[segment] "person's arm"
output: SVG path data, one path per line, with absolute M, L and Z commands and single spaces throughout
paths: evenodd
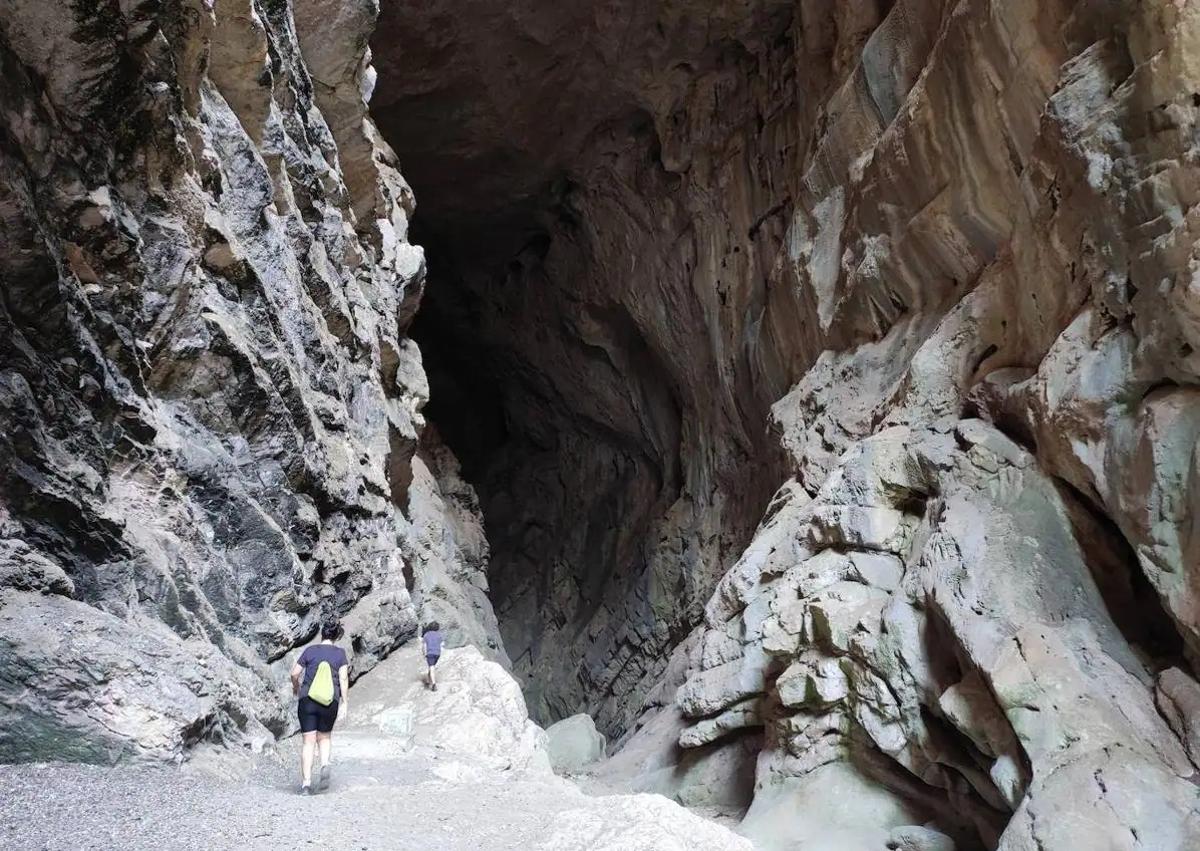
M 298 696 L 301 685 L 302 678 L 305 670 L 304 663 L 306 660 L 307 648 L 298 658 L 291 671 L 290 675 L 294 696 Z
M 343 665 L 339 670 L 339 675 L 341 692 L 341 700 L 338 711 L 338 718 L 341 719 L 347 715 L 348 711 L 349 675 L 349 669 L 348 665 Z

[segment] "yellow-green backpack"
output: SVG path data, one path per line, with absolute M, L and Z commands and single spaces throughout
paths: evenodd
M 316 672 L 309 687 L 307 696 L 319 704 L 327 706 L 333 702 L 335 697 L 335 690 L 332 667 L 328 661 L 321 661 L 318 665 Z

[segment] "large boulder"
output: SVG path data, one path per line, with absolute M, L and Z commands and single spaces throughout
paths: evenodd
M 891 831 L 886 847 L 891 851 L 956 851 L 956 843 L 949 837 L 933 829 L 916 825 L 897 828 Z
M 182 762 L 191 746 L 208 739 L 258 751 L 286 728 L 265 664 L 255 665 L 249 650 L 242 648 L 242 666 L 229 661 L 235 647 L 221 654 L 205 641 L 184 641 L 151 617 L 126 621 L 69 598 L 0 588 L 0 711 L 5 719 L 0 731 L 0 763 L 53 760 L 109 763 L 121 760 Z M 231 716 L 244 719 L 239 725 L 228 721 Z
M 606 749 L 606 737 L 596 729 L 595 723 L 591 716 L 584 713 L 580 713 L 557 722 L 546 729 L 548 753 L 552 767 L 558 773 L 576 773 L 585 766 L 604 757 Z
M 704 820 L 658 795 L 623 795 L 590 800 L 587 804 L 559 814 L 555 819 L 553 832 L 535 847 L 540 851 L 754 851 L 754 846 L 748 841 L 731 833 L 728 829 Z
M 798 847 L 808 851 L 880 851 L 885 848 L 894 828 L 911 825 L 922 818 L 920 812 L 900 800 L 887 789 L 865 777 L 853 767 L 844 763 L 834 762 L 813 771 L 800 778 L 789 778 L 766 787 L 758 793 L 739 830 L 750 838 L 759 851 L 789 851 Z
M 386 659 L 354 684 L 351 694 L 351 727 L 372 729 L 396 740 L 402 749 L 425 748 L 490 768 L 542 774 L 550 773 L 545 732 L 531 721 L 519 685 L 498 663 L 485 659 L 474 646 L 445 650 L 438 666 L 438 690 L 432 691 L 425 684 L 425 661 L 416 646 L 407 646 Z

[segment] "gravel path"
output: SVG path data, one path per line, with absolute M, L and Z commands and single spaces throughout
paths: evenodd
M 297 795 L 294 778 L 295 744 L 284 745 L 279 756 L 264 759 L 243 778 L 232 781 L 190 770 L 128 767 L 108 768 L 74 765 L 7 766 L 0 768 L 0 849 L 82 849 L 274 849 L 324 846 L 342 849 L 530 849 L 551 834 L 557 815 L 595 802 L 559 778 L 513 780 L 426 752 L 398 756 L 387 744 L 351 731 L 334 737 L 341 750 L 330 790 L 311 798 Z
M 520 757 L 527 718 L 517 685 L 500 669 L 471 650 L 446 653 L 448 682 L 436 693 L 428 693 L 418 678 L 419 662 L 415 654 L 397 654 L 355 686 L 357 713 L 334 736 L 334 774 L 330 788 L 312 798 L 297 794 L 298 738 L 285 741 L 273 752 L 253 759 L 214 749 L 200 754 L 184 768 L 124 766 L 112 768 L 67 764 L 0 766 L 0 849 L 155 851 L 222 849 L 253 851 L 314 848 L 476 851 L 752 851 L 746 841 L 658 796 L 614 794 L 596 797 Z M 511 759 L 497 757 L 504 747 L 514 748 Z

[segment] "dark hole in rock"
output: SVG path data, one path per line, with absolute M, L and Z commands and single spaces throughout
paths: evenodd
M 380 77 L 371 110 L 419 199 L 410 239 L 426 250 L 429 273 L 424 299 L 410 332 L 421 348 L 431 392 L 425 415 L 461 461 L 463 475 L 478 491 L 491 553 L 488 582 L 502 637 L 537 721 L 589 710 L 610 737 L 626 728 L 665 667 L 671 649 L 697 624 L 714 585 L 742 549 L 772 494 L 787 476 L 766 427 L 770 406 L 793 381 L 791 355 L 746 356 L 742 342 L 708 340 L 703 287 L 696 284 L 700 231 L 688 193 L 710 193 L 681 179 L 682 161 L 701 152 L 681 149 L 646 112 L 635 68 L 616 68 L 604 56 L 579 49 L 579 39 L 531 39 L 529 30 L 593 33 L 599 25 L 586 4 L 542 5 L 534 22 L 500 4 L 451 20 L 417 4 L 384 4 L 372 49 Z M 682 96 L 696 78 L 717 88 L 724 115 L 712 132 L 714 149 L 732 128 L 753 125 L 756 104 L 728 86 L 761 75 L 761 60 L 735 38 L 687 47 L 688 64 L 670 79 Z M 782 186 L 771 198 L 749 197 L 722 234 L 757 232 L 769 258 L 782 236 L 792 201 Z M 752 24 L 782 68 L 791 50 L 789 9 L 768 5 Z M 650 41 L 657 39 L 653 9 L 638 6 L 622 32 Z M 726 310 L 745 309 L 745 293 L 729 293 Z M 654 56 L 648 43 L 631 48 L 630 56 Z M 725 244 L 714 258 L 741 250 Z
M 1152 672 L 1174 665 L 1189 670 L 1184 658 L 1183 640 L 1173 625 L 1173 620 L 1164 608 L 1157 593 L 1138 564 L 1137 555 L 1117 525 L 1098 506 L 1096 497 L 1090 496 L 1064 479 L 1055 479 L 1072 522 L 1074 532 L 1113 622 Z

